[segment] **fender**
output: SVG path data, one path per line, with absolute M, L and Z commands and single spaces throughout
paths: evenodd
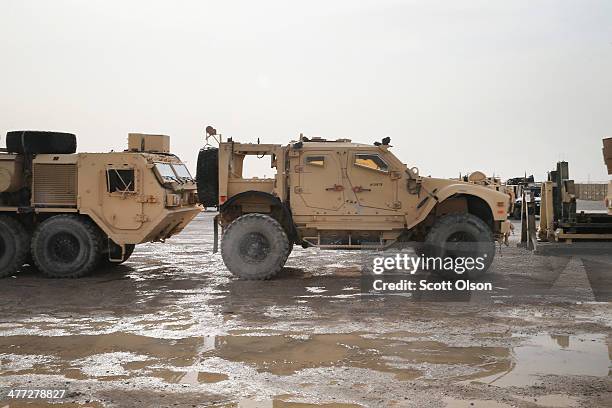
M 430 190 L 431 187 L 426 185 L 428 183 L 423 183 L 422 194 L 417 206 L 418 214 L 415 219 L 407 219 L 407 229 L 411 229 L 423 222 L 435 207 L 439 203 L 449 198 L 457 195 L 470 196 L 481 199 L 487 203 L 493 216 L 493 221 L 502 221 L 506 219 L 505 209 L 507 208 L 508 196 L 503 193 L 484 187 L 461 182 L 448 184 L 436 189 Z M 497 213 L 498 205 L 499 201 L 504 203 L 504 214 Z
M 269 201 L 271 205 L 280 207 L 282 212 L 283 218 L 286 221 L 284 226 L 289 236 L 289 238 L 292 242 L 296 242 L 298 234 L 297 233 L 297 228 L 293 220 L 292 212 L 286 203 L 283 203 L 278 197 L 266 192 L 251 190 L 242 192 L 233 196 L 224 203 L 220 205 L 219 210 L 220 214 L 230 207 L 235 204 L 241 199 L 249 197 L 257 197 Z

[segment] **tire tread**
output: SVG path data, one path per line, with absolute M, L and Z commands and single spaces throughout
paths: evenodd
M 16 250 L 17 252 L 13 258 L 10 267 L 0 271 L 0 278 L 10 276 L 17 272 L 26 262 L 29 252 L 29 242 L 30 244 L 29 234 L 21 223 L 13 217 L 5 215 L 0 215 L 0 225 L 5 228 L 13 232 L 13 237 L 16 244 Z
M 484 221 L 472 214 L 452 214 L 441 217 L 434 223 L 425 240 L 425 251 L 430 255 L 439 256 L 437 249 L 440 245 L 447 230 L 458 224 L 468 224 L 476 228 L 484 238 L 481 242 L 489 242 L 494 243 L 493 234 L 490 228 Z M 487 260 L 487 265 L 485 269 L 478 274 L 472 272 L 469 277 L 479 278 L 488 270 L 495 254 L 494 252 Z M 443 275 L 456 278 L 457 274 L 450 274 L 442 272 Z M 493 249 L 495 248 L 493 243 Z
M 52 278 L 67 278 L 71 279 L 83 277 L 93 272 L 99 266 L 103 245 L 102 234 L 97 226 L 93 222 L 82 216 L 67 214 L 63 214 L 53 216 L 44 222 L 36 229 L 32 238 L 32 253 L 34 262 L 37 268 L 45 275 Z M 75 221 L 81 224 L 94 243 L 93 248 L 96 260 L 87 264 L 84 268 L 69 274 L 61 274 L 47 268 L 36 256 L 35 245 L 43 229 L 42 228 L 47 221 L 51 220 L 60 221 L 61 219 Z
M 255 213 L 250 213 L 237 218 L 229 225 L 224 233 L 221 245 L 221 250 L 224 262 L 230 271 L 235 275 L 245 280 L 269 280 L 281 271 L 287 259 L 289 251 L 289 241 L 284 229 L 278 221 L 271 217 L 265 214 Z M 223 255 L 223 242 L 232 240 L 233 233 L 236 226 L 251 220 L 256 220 L 267 224 L 277 233 L 276 236 L 280 242 L 279 243 L 283 252 L 284 256 L 280 257 L 278 263 L 272 269 L 256 274 L 249 274 L 239 273 L 233 265 L 232 260 Z

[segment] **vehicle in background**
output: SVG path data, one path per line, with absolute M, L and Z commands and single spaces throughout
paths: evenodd
M 533 194 L 534 199 L 535 203 L 535 215 L 538 216 L 540 215 L 541 201 L 541 185 L 529 185 L 527 186 L 522 186 L 519 190 L 520 194 L 515 200 L 513 208 L 512 218 L 517 219 L 521 219 L 522 205 L 522 200 L 523 192 L 527 192 Z
M 82 277 L 103 263 L 108 265 L 119 264 L 127 260 L 137 244 L 154 241 L 162 241 L 180 232 L 202 209 L 197 203 L 196 184 L 181 160 L 169 152 L 169 137 L 164 135 L 129 134 L 128 149 L 122 152 L 98 153 L 76 153 L 76 135 L 67 133 L 31 131 L 16 131 L 7 133 L 6 148 L 0 151 L 0 276 L 11 276 L 26 263 L 33 263 L 48 277 Z
M 508 179 L 506 182 L 506 188 L 513 191 L 514 195 L 514 201 L 512 207 L 512 211 L 509 213 L 511 218 L 516 219 L 521 219 L 522 203 L 523 192 L 532 193 L 535 199 L 535 207 L 536 215 L 540 215 L 541 197 L 541 183 L 535 181 L 534 175 L 530 176 L 519 177 Z

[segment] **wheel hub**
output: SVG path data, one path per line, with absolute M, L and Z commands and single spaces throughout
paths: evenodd
M 52 237 L 52 243 L 50 247 L 51 256 L 55 261 L 68 264 L 74 262 L 77 258 L 80 252 L 80 244 L 76 237 L 70 233 L 62 232 Z
M 247 234 L 239 243 L 240 256 L 247 262 L 252 263 L 261 262 L 268 256 L 270 249 L 270 244 L 266 237 L 260 233 L 255 232 Z

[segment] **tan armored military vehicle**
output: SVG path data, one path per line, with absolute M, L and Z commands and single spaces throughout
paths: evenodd
M 495 252 L 495 240 L 503 241 L 511 229 L 507 221 L 508 195 L 471 183 L 420 176 L 418 168 L 409 168 L 391 152 L 388 138 L 374 145 L 360 144 L 344 139 L 329 141 L 322 139 L 300 137 L 299 141 L 285 145 L 236 143 L 230 139 L 219 144 L 219 148 L 206 148 L 200 151 L 197 177 L 200 201 L 207 206 L 220 206 L 216 221 L 223 229 L 221 251 L 225 264 L 234 275 L 247 279 L 269 279 L 281 270 L 294 244 L 325 249 L 342 249 L 385 248 L 402 241 L 424 242 L 424 250 L 429 256 L 452 257 L 475 255 L 484 256 L 487 263 L 481 274 L 491 265 Z M 243 178 L 243 161 L 247 155 L 266 156 L 276 173 L 273 178 Z M 463 243 L 468 243 L 469 251 L 458 248 Z M 217 133 L 211 127 L 208 133 Z
M 18 131 L 7 133 L 7 148 L 0 151 L 0 276 L 10 276 L 26 263 L 34 262 L 40 271 L 51 277 L 80 277 L 92 271 L 102 262 L 112 265 L 121 263 L 129 258 L 136 244 L 152 241 L 162 241 L 179 232 L 198 214 L 200 208 L 197 204 L 196 185 L 185 166 L 178 157 L 169 152 L 169 136 L 129 134 L 128 149 L 122 152 L 76 154 L 76 138 L 73 134 L 53 132 Z
M 609 181 L 607 193 L 606 204 L 608 210 L 608 214 L 611 215 L 612 215 L 612 181 Z
M 500 178 L 494 177 L 489 177 L 483 172 L 479 171 L 475 171 L 457 179 L 459 180 L 483 186 L 503 193 L 507 195 L 509 199 L 508 214 L 513 214 L 516 198 L 516 194 L 515 189 L 511 186 L 506 185 L 502 183 Z
M 608 173 L 610 175 L 612 175 L 612 138 L 607 138 L 603 140 L 603 148 L 604 160 L 607 167 Z M 608 210 L 608 214 L 612 216 L 612 181 L 609 181 L 607 193 L 606 204 Z

